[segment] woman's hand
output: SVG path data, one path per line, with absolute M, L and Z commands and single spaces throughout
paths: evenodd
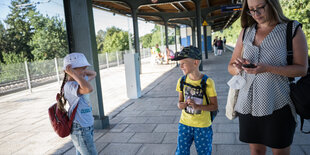
M 257 74 L 267 72 L 269 65 L 263 63 L 254 64 L 257 66 L 254 68 L 250 68 L 242 67 L 244 71 L 248 74 Z M 248 64 L 250 63 L 245 63 Z
M 238 58 L 234 61 L 233 66 L 237 71 L 239 74 L 243 69 L 242 64 L 244 64 L 248 62 L 246 59 L 240 58 Z

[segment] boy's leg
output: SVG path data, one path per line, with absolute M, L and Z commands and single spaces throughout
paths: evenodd
M 78 124 L 74 123 L 72 127 L 72 132 L 71 137 L 74 145 L 76 149 L 76 153 L 79 154 L 79 153 L 85 155 L 96 155 L 98 154 L 93 140 L 93 133 L 94 129 L 93 126 L 89 127 L 82 127 Z
M 210 127 L 202 128 L 195 128 L 194 131 L 194 139 L 196 150 L 199 155 L 211 155 L 212 153 L 212 147 L 213 133 L 211 125 Z
M 193 141 L 194 132 L 193 127 L 191 127 L 184 125 L 180 123 L 179 122 L 178 129 L 178 138 L 177 147 L 175 155 L 190 155 L 190 148 Z

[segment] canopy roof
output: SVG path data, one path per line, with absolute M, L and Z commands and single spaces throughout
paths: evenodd
M 131 16 L 132 11 L 136 9 L 138 17 L 143 20 L 152 22 L 163 25 L 166 20 L 168 26 L 173 27 L 183 24 L 190 26 L 194 25 L 193 21 L 196 17 L 196 12 L 195 1 L 187 0 L 178 0 L 174 1 L 170 0 L 92 0 L 93 7 L 103 10 L 126 16 Z M 227 12 L 223 11 L 224 7 L 231 6 L 237 3 L 236 0 L 200 0 L 201 15 L 203 19 L 207 21 L 208 25 L 210 25 L 212 30 L 216 31 L 224 29 L 230 26 L 234 21 L 238 19 L 240 15 L 240 11 L 233 11 Z

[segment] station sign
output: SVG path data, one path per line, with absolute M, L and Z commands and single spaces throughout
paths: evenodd
M 240 11 L 242 10 L 242 4 L 235 4 L 233 5 L 226 5 L 221 7 L 221 11 L 223 12 L 227 12 Z

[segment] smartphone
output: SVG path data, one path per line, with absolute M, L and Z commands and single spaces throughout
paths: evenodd
M 257 66 L 251 63 L 249 64 L 243 64 L 242 66 L 246 68 L 256 68 Z

